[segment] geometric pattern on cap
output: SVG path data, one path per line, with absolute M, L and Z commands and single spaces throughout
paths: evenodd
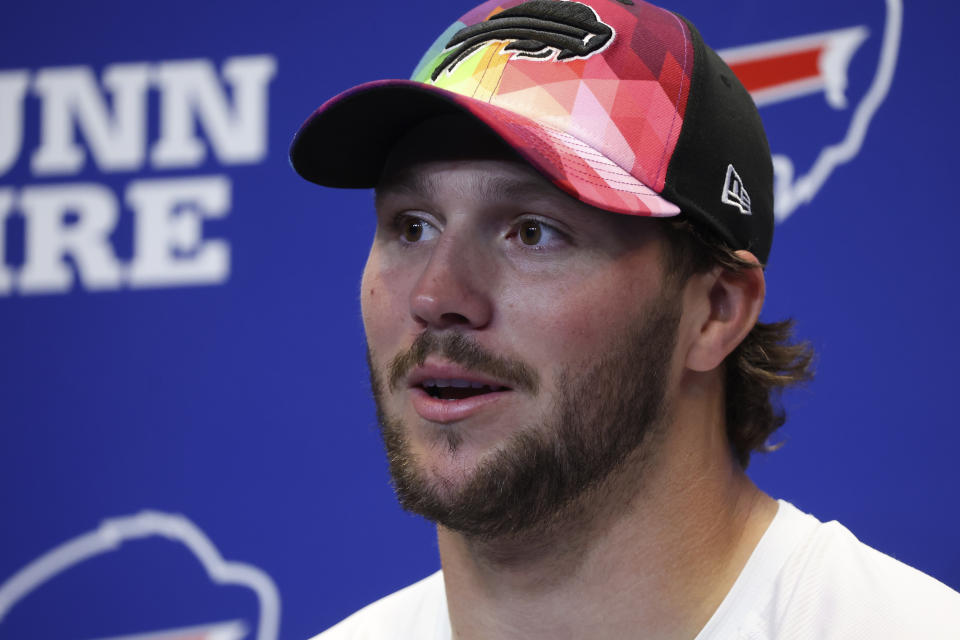
M 413 79 L 525 116 L 511 124 L 510 142 L 523 141 L 556 170 L 555 183 L 592 204 L 617 211 L 651 215 L 671 215 L 679 210 L 666 201 L 656 202 L 653 196 L 663 190 L 667 169 L 681 129 L 689 91 L 693 59 L 692 44 L 684 24 L 673 14 L 638 0 L 633 7 L 605 0 L 589 3 L 602 21 L 612 27 L 615 34 L 607 49 L 583 59 L 545 61 L 519 57 L 504 51 L 508 41 L 492 41 L 482 45 L 452 69 L 441 73 L 435 82 L 430 80 L 433 69 L 446 57 L 442 49 L 454 28 L 448 29 L 420 64 Z M 523 0 L 493 1 L 476 8 L 454 25 L 471 26 L 519 3 Z
M 513 112 L 485 103 L 473 101 L 458 95 L 451 95 L 455 100 L 490 127 L 522 155 L 537 166 L 559 187 L 577 199 L 599 208 L 625 214 L 652 216 L 672 216 L 678 214 L 680 210 L 621 167 L 573 135 L 542 123 L 535 122 Z

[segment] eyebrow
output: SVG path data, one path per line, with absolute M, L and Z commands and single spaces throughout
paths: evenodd
M 477 175 L 469 175 L 469 181 L 461 186 L 465 189 L 477 190 L 485 201 L 513 201 L 553 199 L 565 195 L 560 190 L 547 183 L 542 183 L 529 177 L 495 176 Z M 391 194 L 405 195 L 415 197 L 422 197 L 436 191 L 435 180 L 430 176 L 409 170 L 403 170 L 391 175 L 388 179 L 381 182 L 375 189 L 375 200 L 379 202 L 382 197 Z

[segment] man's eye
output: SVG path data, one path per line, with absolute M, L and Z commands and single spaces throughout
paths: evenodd
M 518 232 L 519 238 L 523 244 L 530 246 L 535 246 L 540 243 L 543 233 L 543 226 L 537 221 L 526 221 L 520 225 Z
M 564 234 L 552 226 L 536 219 L 528 219 L 520 222 L 513 228 L 517 239 L 523 245 L 531 248 L 544 249 L 555 247 L 558 242 L 563 242 L 564 238 Z
M 404 222 L 402 231 L 404 239 L 409 242 L 416 242 L 420 240 L 423 234 L 423 222 L 419 220 L 409 219 Z
M 420 218 L 412 216 L 403 216 L 396 221 L 397 230 L 403 242 L 413 244 L 425 241 L 434 237 L 435 229 L 430 223 Z

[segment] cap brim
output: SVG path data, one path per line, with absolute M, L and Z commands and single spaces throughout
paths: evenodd
M 644 216 L 674 216 L 681 210 L 589 145 L 569 133 L 488 103 L 418 82 L 403 80 L 384 80 L 359 85 L 331 99 L 315 111 L 298 130 L 290 149 L 290 160 L 294 169 L 305 179 L 325 186 L 347 188 L 370 188 L 376 185 L 391 149 L 409 129 L 432 117 L 453 113 L 464 113 L 482 123 L 559 188 L 589 205 L 619 213 Z

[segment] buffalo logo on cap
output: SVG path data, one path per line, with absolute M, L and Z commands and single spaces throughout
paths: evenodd
M 615 36 L 613 28 L 602 21 L 592 8 L 578 2 L 547 0 L 530 0 L 493 16 L 483 22 L 464 28 L 455 34 L 446 45 L 444 51 L 450 52 L 433 71 L 432 80 L 436 81 L 443 71 L 451 71 L 461 62 L 486 43 L 498 41 L 510 42 L 502 51 L 513 53 L 514 57 L 548 60 L 555 56 L 559 61 L 586 58 L 605 49 Z

